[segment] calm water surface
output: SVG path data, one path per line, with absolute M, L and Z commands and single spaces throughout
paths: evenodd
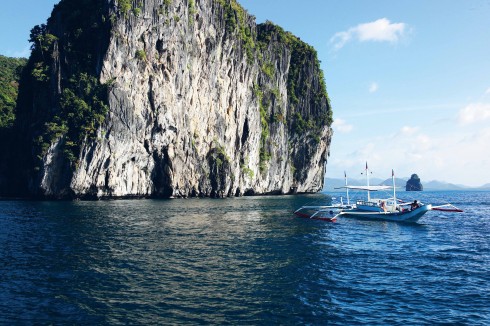
M 450 202 L 466 211 L 461 214 L 430 212 L 417 224 L 365 221 L 343 218 L 334 223 L 295 218 L 292 211 L 303 204 L 318 201 L 329 202 L 328 195 L 243 198 L 220 200 L 205 199 L 79 202 L 50 202 L 0 201 L 0 324 L 277 324 L 377 324 L 439 324 L 490 325 L 490 192 L 424 192 L 416 195 L 424 202 L 441 203 Z

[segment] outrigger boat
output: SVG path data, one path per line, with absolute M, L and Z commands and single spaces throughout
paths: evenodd
M 416 222 L 426 213 L 431 210 L 450 212 L 463 212 L 460 209 L 450 204 L 436 206 L 421 203 L 416 200 L 412 202 L 405 202 L 397 200 L 396 196 L 394 171 L 392 169 L 392 180 L 393 186 L 369 186 L 369 171 L 366 162 L 366 168 L 367 186 L 348 186 L 346 177 L 345 175 L 346 185 L 340 188 L 346 188 L 348 205 L 343 204 L 327 206 L 304 206 L 295 211 L 296 216 L 314 219 L 318 219 L 335 222 L 339 216 L 352 217 L 364 219 L 387 221 L 410 222 Z M 351 205 L 349 201 L 349 189 L 367 191 L 367 200 L 359 200 L 354 204 Z M 393 190 L 393 197 L 385 199 L 371 198 L 371 192 L 376 192 L 382 190 Z

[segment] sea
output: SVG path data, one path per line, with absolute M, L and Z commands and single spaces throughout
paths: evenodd
M 461 213 L 428 212 L 417 224 L 370 221 L 341 217 L 334 223 L 294 217 L 294 210 L 304 204 L 326 204 L 340 200 L 341 193 L 324 193 L 312 195 L 251 197 L 218 199 L 75 201 L 0 201 L 0 324 L 147 325 L 405 325 L 490 325 L 490 192 L 441 192 L 399 193 L 398 197 L 436 204 L 451 203 L 465 211 Z

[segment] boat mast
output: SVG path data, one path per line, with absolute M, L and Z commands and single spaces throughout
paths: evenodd
M 347 187 L 348 184 L 347 179 L 346 173 L 344 170 L 344 175 L 346 190 L 347 201 L 347 205 L 350 205 L 349 193 L 349 189 Z
M 366 170 L 365 174 L 366 173 L 367 182 L 367 186 L 369 189 L 370 184 L 369 183 L 369 173 L 367 161 L 366 162 Z M 370 191 L 368 190 L 367 193 L 368 201 L 370 201 Z
M 394 204 L 396 208 L 396 195 L 395 178 L 394 171 L 392 168 L 392 176 L 393 192 Z

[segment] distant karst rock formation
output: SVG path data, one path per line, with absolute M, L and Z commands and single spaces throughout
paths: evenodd
M 423 191 L 423 186 L 421 183 L 420 179 L 417 174 L 412 174 L 410 179 L 407 181 L 406 186 L 406 191 Z

